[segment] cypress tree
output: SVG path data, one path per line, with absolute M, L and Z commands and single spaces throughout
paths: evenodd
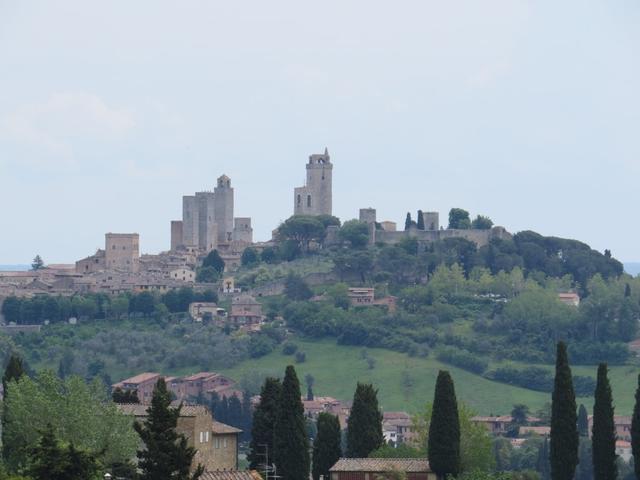
M 312 462 L 313 466 L 312 471 L 313 480 L 318 480 L 322 474 L 327 480 L 329 477 L 329 470 L 338 460 L 342 456 L 341 445 L 341 431 L 338 417 L 326 412 L 319 413 L 317 424 L 317 434 L 314 441 Z
M 252 413 L 251 396 L 248 391 L 244 391 L 242 398 L 242 428 L 243 432 L 241 436 L 242 436 L 243 441 L 248 441 L 251 439 L 252 421 Z
M 272 462 L 274 451 L 274 433 L 277 416 L 278 405 L 281 394 L 282 386 L 279 379 L 268 377 L 265 381 L 262 387 L 260 395 L 260 402 L 257 406 L 253 414 L 253 421 L 251 431 L 250 451 L 247 457 L 250 463 L 250 469 L 258 469 L 261 465 Z
M 300 385 L 294 367 L 290 365 L 286 369 L 277 411 L 274 442 L 275 450 L 275 464 L 277 468 L 277 474 L 287 480 L 308 480 L 310 467 L 309 446 L 304 415 L 304 410 L 301 398 Z
M 631 442 L 634 461 L 634 467 L 636 478 L 640 480 L 640 374 L 638 377 L 638 385 L 635 394 L 635 401 L 631 425 Z
M 425 226 L 424 221 L 423 214 L 422 210 L 418 210 L 417 215 L 417 226 L 418 230 L 425 230 Z
M 2 447 L 3 457 L 6 459 L 12 457 L 12 445 L 5 439 L 6 431 L 6 419 L 8 418 L 7 403 L 9 383 L 13 381 L 18 381 L 25 373 L 23 363 L 20 357 L 16 354 L 12 354 L 9 359 L 2 378 L 2 383 L 4 395 L 4 399 L 2 411 Z
M 405 222 L 405 230 L 409 230 L 413 222 L 412 221 L 411 215 L 408 211 Z
M 347 447 L 346 456 L 353 458 L 367 458 L 371 452 L 378 449 L 384 444 L 384 440 L 382 432 L 382 415 L 378 406 L 377 391 L 371 384 L 364 384 L 358 383 L 354 395 L 352 407 L 348 421 L 347 434 Z
M 584 405 L 580 404 L 578 411 L 578 418 L 577 422 L 578 432 L 581 437 L 588 437 L 589 435 L 588 429 L 589 431 L 588 416 L 587 411 Z
M 176 431 L 177 423 L 180 416 L 181 407 L 171 408 L 171 396 L 167 390 L 165 380 L 160 378 L 153 391 L 151 406 L 147 409 L 147 417 L 143 423 L 135 422 L 134 428 L 144 443 L 144 448 L 137 452 L 138 466 L 141 471 L 139 480 L 156 480 L 160 479 L 183 480 L 197 480 L 203 473 L 203 467 L 199 464 L 192 475 L 189 471 L 197 449 L 188 446 L 186 437 Z
M 549 437 L 545 436 L 543 442 L 539 447 L 537 463 L 536 468 L 540 475 L 540 480 L 550 480 L 550 473 L 549 450 L 549 443 L 548 438 Z
M 575 480 L 593 480 L 593 470 L 591 440 L 587 437 L 580 437 L 579 448 L 579 463 L 576 470 Z
M 570 367 L 568 362 L 566 345 L 562 342 L 558 342 L 557 349 L 556 367 L 552 400 L 550 454 L 551 470 L 551 479 L 556 480 L 573 480 L 574 475 L 578 460 L 578 453 L 579 437 L 577 427 L 576 403 Z
M 592 435 L 592 450 L 594 474 L 594 480 L 615 480 L 617 476 L 617 467 L 616 460 L 617 456 L 615 450 L 616 434 L 614 420 L 614 408 L 612 402 L 612 396 L 610 384 L 607 375 L 607 365 L 603 363 L 598 365 L 597 381 L 595 395 Z
M 440 371 L 437 378 L 435 390 L 432 414 L 428 436 L 428 457 L 431 468 L 441 479 L 449 475 L 456 477 L 460 471 L 460 427 L 457 403 L 453 381 L 448 371 Z

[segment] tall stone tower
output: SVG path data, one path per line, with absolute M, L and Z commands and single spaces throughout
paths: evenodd
M 230 177 L 223 175 L 217 179 L 217 185 L 214 190 L 215 200 L 214 217 L 214 221 L 217 225 L 218 243 L 228 243 L 232 241 L 234 226 L 234 191 L 232 187 Z
M 324 154 L 310 154 L 309 161 L 306 166 L 306 186 L 294 188 L 294 215 L 313 215 L 332 214 L 332 170 L 333 166 L 330 160 L 330 156 L 326 147 Z
M 126 234 L 118 233 L 105 233 L 105 259 L 106 269 L 127 272 L 139 272 L 139 260 L 140 256 L 139 249 L 139 234 L 135 233 Z

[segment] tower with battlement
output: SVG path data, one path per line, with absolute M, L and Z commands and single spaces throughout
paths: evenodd
M 294 189 L 294 215 L 332 215 L 332 170 L 333 166 L 330 160 L 330 156 L 326 148 L 324 154 L 313 154 L 309 156 L 309 160 L 306 166 L 306 182 L 305 186 Z

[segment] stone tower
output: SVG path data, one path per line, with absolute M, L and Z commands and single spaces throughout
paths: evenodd
M 214 190 L 215 200 L 214 221 L 217 225 L 217 234 L 219 243 L 228 243 L 232 241 L 234 226 L 234 191 L 232 187 L 230 177 L 223 175 L 217 179 L 217 185 Z
M 313 215 L 332 214 L 332 164 L 330 160 L 330 156 L 326 147 L 324 154 L 310 154 L 309 161 L 306 166 L 306 186 L 295 188 L 294 193 L 294 215 Z
M 139 260 L 140 256 L 139 249 L 139 234 L 135 233 L 126 234 L 118 233 L 105 233 L 105 261 L 106 269 L 127 272 L 139 272 Z

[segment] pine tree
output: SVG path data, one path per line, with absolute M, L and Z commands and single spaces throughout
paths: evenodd
M 253 414 L 253 422 L 251 432 L 250 452 L 246 458 L 249 460 L 251 469 L 257 469 L 268 461 L 270 465 L 272 461 L 274 452 L 274 436 L 279 400 L 281 395 L 282 385 L 279 379 L 268 377 L 261 388 L 260 401 Z
M 352 406 L 348 421 L 347 434 L 347 445 L 346 456 L 352 458 L 367 458 L 371 452 L 381 447 L 384 443 L 382 431 L 382 415 L 379 408 L 377 396 L 377 390 L 370 384 L 364 384 L 358 383 L 354 394 Z
M 422 210 L 418 210 L 417 215 L 417 229 L 420 230 L 425 230 L 425 227 L 423 214 Z
M 635 394 L 635 401 L 631 425 L 631 441 L 634 463 L 634 467 L 636 478 L 640 480 L 640 374 L 638 377 L 638 385 Z
M 615 480 L 617 476 L 617 466 L 616 462 L 617 456 L 615 451 L 616 435 L 614 420 L 614 408 L 612 402 L 612 396 L 610 384 L 607 375 L 607 364 L 601 363 L 598 368 L 594 407 L 592 435 L 592 448 L 594 475 L 594 480 Z
M 554 480 L 573 480 L 574 473 L 578 462 L 578 453 L 579 437 L 577 429 L 577 420 L 575 394 L 572 381 L 571 370 L 568 362 L 566 346 L 563 342 L 558 342 L 557 349 L 556 367 L 552 400 L 551 429 L 550 451 L 551 477 Z
M 2 378 L 2 383 L 4 395 L 4 401 L 2 404 L 2 450 L 4 459 L 9 458 L 13 455 L 11 442 L 6 440 L 6 419 L 8 418 L 7 411 L 7 400 L 9 393 L 9 383 L 18 381 L 25 373 L 22 360 L 18 355 L 12 354 L 9 359 Z
M 413 223 L 411 216 L 412 215 L 408 212 L 406 217 L 405 224 L 405 230 L 409 230 Z
M 448 371 L 440 371 L 437 378 L 435 390 L 432 414 L 428 436 L 428 458 L 432 469 L 441 479 L 449 475 L 456 477 L 460 470 L 460 428 L 457 403 L 453 381 Z
M 94 477 L 98 469 L 96 459 L 91 455 L 75 448 L 73 444 L 63 448 L 59 443 L 55 435 L 54 428 L 49 424 L 43 432 L 38 444 L 31 449 L 29 466 L 26 472 L 35 480 L 83 480 Z
M 44 266 L 44 262 L 40 255 L 36 255 L 31 265 L 33 271 L 41 270 Z
M 319 413 L 317 424 L 317 434 L 314 441 L 312 462 L 313 466 L 312 471 L 313 480 L 318 480 L 322 474 L 327 480 L 329 477 L 329 470 L 338 460 L 342 456 L 341 447 L 341 431 L 338 417 L 326 412 Z
M 578 410 L 578 415 L 577 424 L 578 432 L 581 437 L 589 437 L 589 432 L 588 415 L 586 407 L 581 403 Z
M 275 464 L 277 468 L 277 474 L 288 480 L 308 480 L 310 467 L 309 446 L 304 415 L 304 410 L 301 398 L 300 385 L 294 367 L 290 365 L 286 369 L 280 399 L 278 404 L 274 443 L 275 449 Z
M 155 480 L 160 479 L 183 480 L 196 480 L 203 474 L 203 467 L 199 464 L 191 475 L 190 470 L 192 461 L 196 453 L 196 448 L 188 446 L 186 436 L 177 433 L 176 429 L 181 407 L 171 408 L 171 397 L 167 389 L 164 379 L 159 379 L 154 389 L 151 405 L 147 411 L 147 417 L 142 424 L 138 422 L 134 423 L 134 428 L 144 443 L 145 447 L 137 452 L 138 466 L 142 472 L 139 476 L 140 480 Z

